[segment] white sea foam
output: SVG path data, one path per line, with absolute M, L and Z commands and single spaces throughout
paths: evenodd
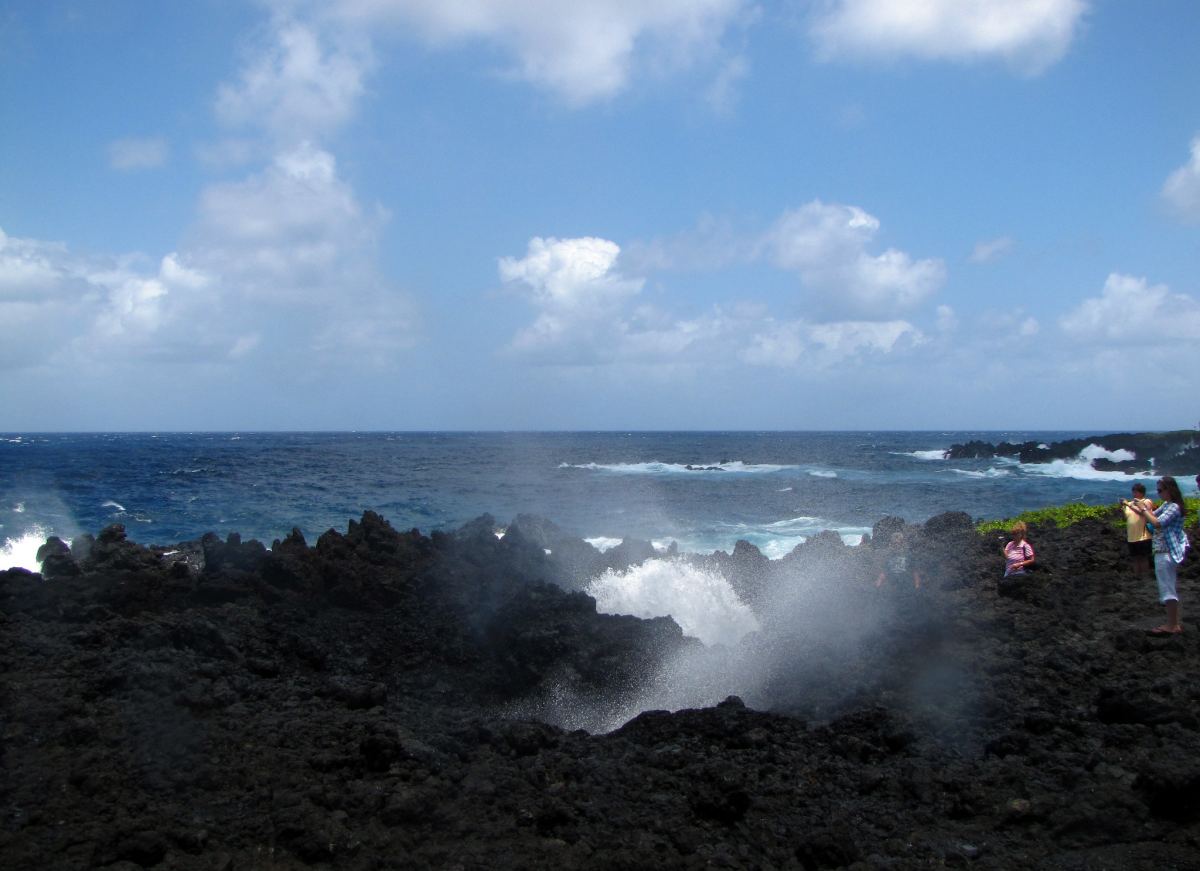
M 807 473 L 811 476 L 821 478 L 837 478 L 839 473 L 829 470 L 812 470 Z
M 1026 473 L 1045 477 L 1103 481 L 1126 481 L 1131 475 L 1121 471 L 1102 471 L 1093 469 L 1090 460 L 1076 459 L 1074 460 L 1056 460 L 1046 463 L 1022 464 L 1021 468 Z M 1135 476 L 1151 476 L 1152 472 L 1148 469 L 1142 472 L 1134 473 Z
M 846 545 L 855 546 L 860 543 L 864 534 L 870 532 L 870 528 L 862 526 L 841 526 L 821 517 L 802 515 L 765 523 L 726 523 L 700 533 L 684 534 L 676 539 L 679 549 L 686 553 L 710 553 L 717 551 L 732 552 L 738 540 L 744 540 L 754 545 L 768 558 L 777 559 L 787 555 L 797 546 L 822 531 L 829 530 L 838 534 Z
M 20 514 L 25 512 L 25 506 L 24 502 L 18 502 L 12 509 L 14 513 Z
M 631 615 L 646 618 L 670 615 L 678 623 L 686 634 L 697 638 L 706 644 L 733 645 L 747 634 L 758 629 L 758 622 L 753 613 L 739 598 L 721 574 L 702 570 L 680 559 L 652 559 L 622 572 L 609 570 L 589 583 L 587 592 L 596 599 L 598 612 Z
M 19 567 L 35 572 L 40 571 L 40 564 L 36 557 L 37 551 L 52 533 L 42 526 L 35 526 L 17 538 L 7 538 L 0 550 L 0 569 L 14 568 Z
M 1102 458 L 1116 462 L 1132 461 L 1136 459 L 1136 454 L 1126 449 L 1109 450 L 1099 445 L 1093 443 L 1081 450 L 1079 456 L 1082 459 L 1089 461 Z
M 123 512 L 126 510 L 123 506 L 116 502 L 112 500 L 107 500 L 101 504 L 101 508 L 113 508 L 119 512 Z
M 985 470 L 979 470 L 949 469 L 948 471 L 965 477 L 978 479 L 987 478 L 998 478 L 1009 477 L 1013 473 L 1009 470 L 992 467 Z
M 913 457 L 917 459 L 938 461 L 947 459 L 948 451 L 944 449 L 937 449 L 935 450 L 920 450 L 909 452 L 894 452 L 896 455 Z
M 792 492 L 794 491 L 794 487 L 785 487 L 775 491 L 778 492 Z
M 571 468 L 615 474 L 645 475 L 687 474 L 691 475 L 732 473 L 751 474 L 775 473 L 787 470 L 795 470 L 800 467 L 793 465 L 763 464 L 749 464 L 738 461 L 727 461 L 723 462 L 699 462 L 687 464 L 655 462 L 633 463 L 584 463 L 580 464 L 560 463 L 559 468 Z
M 621 543 L 622 539 L 602 536 L 586 538 L 583 540 L 601 552 L 605 552 L 615 547 Z

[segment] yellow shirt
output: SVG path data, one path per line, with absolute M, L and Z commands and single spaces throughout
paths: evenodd
M 1143 516 L 1133 511 L 1130 506 L 1126 505 L 1123 508 L 1127 526 L 1127 542 L 1136 542 L 1150 539 L 1152 534 L 1147 530 L 1146 521 Z M 1148 510 L 1153 510 L 1153 503 L 1149 498 L 1138 500 Z

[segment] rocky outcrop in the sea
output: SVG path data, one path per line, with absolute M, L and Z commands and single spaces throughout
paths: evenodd
M 7 868 L 647 868 L 1195 868 L 1200 844 L 1200 649 L 1191 634 L 1161 640 L 1144 634 L 1159 616 L 1152 579 L 1132 577 L 1125 562 L 1122 530 L 1099 523 L 1031 529 L 1040 568 L 1023 585 L 998 590 L 1000 536 L 977 534 L 966 515 L 945 514 L 918 525 L 887 517 L 859 548 L 822 534 L 774 562 L 741 543 L 732 554 L 689 558 L 722 572 L 756 610 L 762 627 L 732 649 L 704 648 L 667 617 L 646 621 L 597 613 L 578 577 L 606 566 L 547 521 L 520 517 L 501 540 L 488 516 L 451 534 L 402 533 L 369 511 L 343 533 L 330 530 L 310 545 L 297 531 L 268 547 L 233 535 L 160 548 L 138 545 L 112 526 L 92 540 L 47 543 L 45 576 L 17 570 L 0 573 L 0 864 Z M 900 532 L 928 580 L 924 587 L 873 584 L 875 572 L 893 532 Z M 629 712 L 630 721 L 605 734 L 571 729 L 583 710 Z M 1183 572 L 1184 614 L 1199 571 L 1189 562 Z
M 978 440 L 952 445 L 946 453 L 946 459 L 985 459 L 993 457 L 1014 457 L 1023 463 L 1045 463 L 1057 460 L 1078 460 L 1082 457 L 1089 460 L 1093 468 L 1103 471 L 1119 471 L 1135 474 L 1171 475 L 1189 477 L 1200 473 L 1200 432 L 1192 430 L 1153 433 L 1125 433 L 1059 441 L 1048 444 L 1032 441 L 1020 443 L 1002 442 L 994 444 Z M 1093 445 L 1116 457 L 1085 457 L 1084 452 Z

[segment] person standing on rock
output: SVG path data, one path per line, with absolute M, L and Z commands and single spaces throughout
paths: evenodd
M 1164 604 L 1166 612 L 1166 623 L 1149 631 L 1153 635 L 1174 635 L 1182 633 L 1180 606 L 1177 590 L 1177 571 L 1186 554 L 1188 542 L 1184 529 L 1185 505 L 1178 483 L 1172 476 L 1166 476 L 1158 481 L 1157 492 L 1162 501 L 1159 507 L 1152 512 L 1143 506 L 1138 506 L 1134 509 L 1153 527 L 1153 556 L 1160 601 Z
M 1027 526 L 1023 521 L 1016 521 L 1011 528 L 1012 540 L 1005 545 L 1002 551 L 1005 561 L 1004 579 L 1025 575 L 1035 561 L 1035 554 L 1032 545 L 1026 540 Z
M 1139 482 L 1132 485 L 1131 491 L 1132 499 L 1122 500 L 1121 504 L 1126 520 L 1128 548 L 1135 575 L 1139 577 L 1146 575 L 1149 571 L 1152 551 L 1151 537 L 1145 518 L 1132 507 L 1138 505 L 1147 510 L 1153 510 L 1153 502 L 1146 497 L 1146 487 Z

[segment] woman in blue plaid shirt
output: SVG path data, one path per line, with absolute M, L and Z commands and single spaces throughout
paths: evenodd
M 1146 518 L 1148 525 L 1153 524 L 1153 547 L 1155 571 L 1160 600 L 1165 605 L 1166 613 L 1166 623 L 1151 630 L 1152 635 L 1173 635 L 1181 633 L 1180 606 L 1177 590 L 1177 571 L 1186 554 L 1188 543 L 1184 529 L 1185 505 L 1179 486 L 1174 477 L 1166 476 L 1158 481 L 1157 491 L 1162 503 L 1152 512 L 1140 506 L 1135 510 Z

